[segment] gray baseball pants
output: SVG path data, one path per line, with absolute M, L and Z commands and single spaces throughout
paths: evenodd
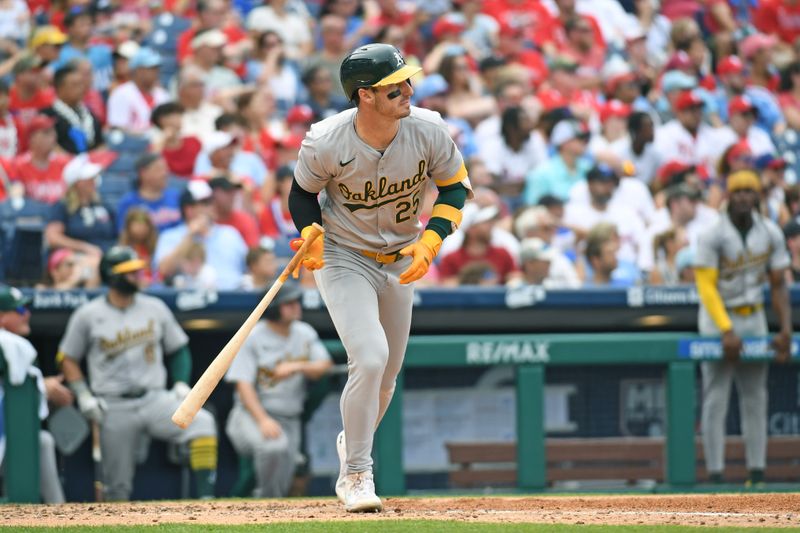
M 296 469 L 301 440 L 301 422 L 299 417 L 286 417 L 270 413 L 271 417 L 277 421 L 283 430 L 282 434 L 276 439 L 268 439 L 264 437 L 255 421 L 246 408 L 237 404 L 230 413 L 226 426 L 226 432 L 233 446 L 239 455 L 252 458 L 255 472 L 256 486 L 253 497 L 276 498 L 286 497 L 289 493 Z
M 407 257 L 390 264 L 381 264 L 355 250 L 347 249 L 326 238 L 324 255 L 325 267 L 314 272 L 317 285 L 348 357 L 348 379 L 341 396 L 340 403 L 346 442 L 348 474 L 370 470 L 373 463 L 371 455 L 374 433 L 391 400 L 397 376 L 401 368 L 409 336 L 413 301 L 413 285 L 400 285 L 398 277 L 411 264 L 411 259 Z
M 742 435 L 746 451 L 746 464 L 748 469 L 764 469 L 766 461 L 768 397 L 767 386 L 769 362 L 730 362 L 724 361 L 708 361 L 701 363 L 703 398 L 701 426 L 707 472 L 720 473 L 724 470 L 725 426 L 732 383 L 735 381 L 738 393 Z M 734 332 L 741 337 L 768 336 L 768 327 L 765 312 L 761 310 L 748 316 L 740 316 L 730 312 Z M 705 336 L 720 336 L 721 332 L 703 307 L 699 315 L 699 333 Z

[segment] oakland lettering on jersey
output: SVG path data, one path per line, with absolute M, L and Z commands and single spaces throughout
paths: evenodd
M 155 329 L 155 320 L 149 320 L 147 326 L 141 329 L 133 330 L 126 327 L 118 332 L 116 336 L 112 339 L 100 338 L 99 343 L 99 348 L 111 357 L 113 357 L 133 346 L 154 340 L 156 338 Z
M 373 209 L 382 206 L 413 194 L 427 177 L 425 160 L 420 160 L 418 164 L 418 173 L 408 178 L 403 178 L 398 181 L 390 183 L 386 176 L 380 177 L 376 183 L 372 180 L 368 180 L 364 185 L 363 191 L 352 191 L 344 184 L 339 184 L 339 189 L 344 199 L 353 203 L 342 203 L 351 213 L 361 209 Z M 381 202 L 385 198 L 389 199 Z
M 720 270 L 722 276 L 733 276 L 737 271 L 761 266 L 766 264 L 772 251 L 771 246 L 768 251 L 762 254 L 756 254 L 748 253 L 744 254 L 740 253 L 735 260 L 731 260 L 725 257 L 720 258 L 721 267 Z

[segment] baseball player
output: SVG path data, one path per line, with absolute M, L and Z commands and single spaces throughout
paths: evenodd
M 306 379 L 316 380 L 323 376 L 333 364 L 330 355 L 311 326 L 300 320 L 302 313 L 300 302 L 302 291 L 296 283 L 287 280 L 264 313 L 264 320 L 257 324 L 249 335 L 227 373 L 226 380 L 235 384 L 236 391 L 233 408 L 228 418 L 226 431 L 237 453 L 252 458 L 255 466 L 256 488 L 254 497 L 284 497 L 288 495 L 294 475 L 301 444 L 301 417 L 306 396 Z
M 194 471 L 198 497 L 212 497 L 217 461 L 217 438 L 214 417 L 203 409 L 185 431 L 171 422 L 171 416 L 189 390 L 191 362 L 187 336 L 165 304 L 159 299 L 138 292 L 138 280 L 146 264 L 130 247 L 114 246 L 103 256 L 100 266 L 103 282 L 109 290 L 78 308 L 70 317 L 58 354 L 65 378 L 76 397 L 79 408 L 86 417 L 100 425 L 103 475 L 106 500 L 126 500 L 130 497 L 135 468 L 137 445 L 142 434 L 172 442 L 189 443 L 190 467 Z M 167 372 L 167 363 L 174 385 L 171 390 L 166 389 Z M 80 364 L 85 358 L 89 383 L 84 380 Z
M 371 457 L 373 434 L 390 402 L 409 338 L 413 291 L 412 283 L 423 276 L 436 256 L 443 240 L 460 224 L 462 207 L 471 190 L 463 159 L 438 113 L 410 106 L 413 89 L 409 80 L 422 69 L 407 65 L 396 47 L 375 43 L 358 48 L 345 57 L 340 68 L 340 80 L 354 107 L 313 125 L 302 144 L 289 201 L 290 212 L 303 237 L 293 243 L 296 249 L 308 235 L 313 223 L 321 223 L 326 230 L 325 238 L 314 241 L 301 264 L 314 272 L 315 280 L 348 355 L 348 379 L 340 400 L 344 431 L 336 438 L 341 468 L 335 492 L 349 512 L 380 511 L 383 505 L 375 493 Z M 418 215 L 430 178 L 440 190 L 431 218 L 421 236 Z
M 703 362 L 701 366 L 703 387 L 702 428 L 706 466 L 711 482 L 723 482 L 725 426 L 731 384 L 735 380 L 739 396 L 742 430 L 746 448 L 746 464 L 749 471 L 748 484 L 762 484 L 766 458 L 767 420 L 767 362 L 740 361 L 743 337 L 763 337 L 769 333 L 763 302 L 762 284 L 769 279 L 772 304 L 780 325 L 780 331 L 772 340 L 776 361 L 789 360 L 792 328 L 788 291 L 785 280 L 790 261 L 783 235 L 777 225 L 757 211 L 761 187 L 759 177 L 749 169 L 732 173 L 727 180 L 728 206 L 716 223 L 700 236 L 695 259 L 696 283 L 701 301 L 698 320 L 699 333 L 708 336 L 721 336 L 724 360 Z

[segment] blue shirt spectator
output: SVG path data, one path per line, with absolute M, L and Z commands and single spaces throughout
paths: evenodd
M 135 167 L 138 173 L 138 177 L 135 190 L 129 192 L 120 199 L 117 208 L 117 227 L 123 228 L 127 212 L 134 207 L 140 207 L 146 210 L 150 215 L 153 223 L 160 232 L 171 227 L 175 226 L 181 222 L 180 201 L 180 192 L 167 186 L 168 178 L 168 167 L 166 162 L 160 154 L 152 153 L 145 153 L 136 162 Z
M 565 202 L 569 197 L 569 191 L 575 183 L 584 180 L 592 164 L 586 153 L 589 136 L 588 130 L 580 123 L 571 119 L 560 121 L 553 130 L 550 139 L 551 144 L 557 149 L 558 153 L 530 172 L 526 177 L 526 183 L 523 195 L 526 205 L 536 205 L 542 196 L 552 195 Z

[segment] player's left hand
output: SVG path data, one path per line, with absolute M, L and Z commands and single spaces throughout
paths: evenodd
M 412 263 L 400 276 L 398 281 L 402 284 L 407 284 L 416 281 L 425 275 L 441 247 L 442 241 L 438 234 L 431 230 L 426 230 L 418 241 L 401 249 L 399 253 L 404 256 L 412 256 Z
M 302 266 L 311 271 L 323 268 L 324 264 L 324 235 L 319 235 L 311 244 L 306 251 L 301 261 L 292 273 L 292 275 L 295 279 L 299 277 L 300 266 Z M 301 238 L 294 239 L 290 241 L 290 248 L 295 251 L 299 250 L 312 230 L 312 226 L 306 226 L 301 232 Z
M 170 391 L 170 393 L 179 401 L 181 401 L 187 396 L 191 389 L 188 384 L 180 381 L 176 381 Z
M 779 363 L 788 363 L 791 359 L 791 332 L 781 331 L 773 338 L 771 345 L 775 352 L 774 360 Z
M 272 378 L 275 380 L 280 380 L 285 379 L 296 373 L 300 371 L 300 362 L 296 361 L 283 361 L 274 366 Z

